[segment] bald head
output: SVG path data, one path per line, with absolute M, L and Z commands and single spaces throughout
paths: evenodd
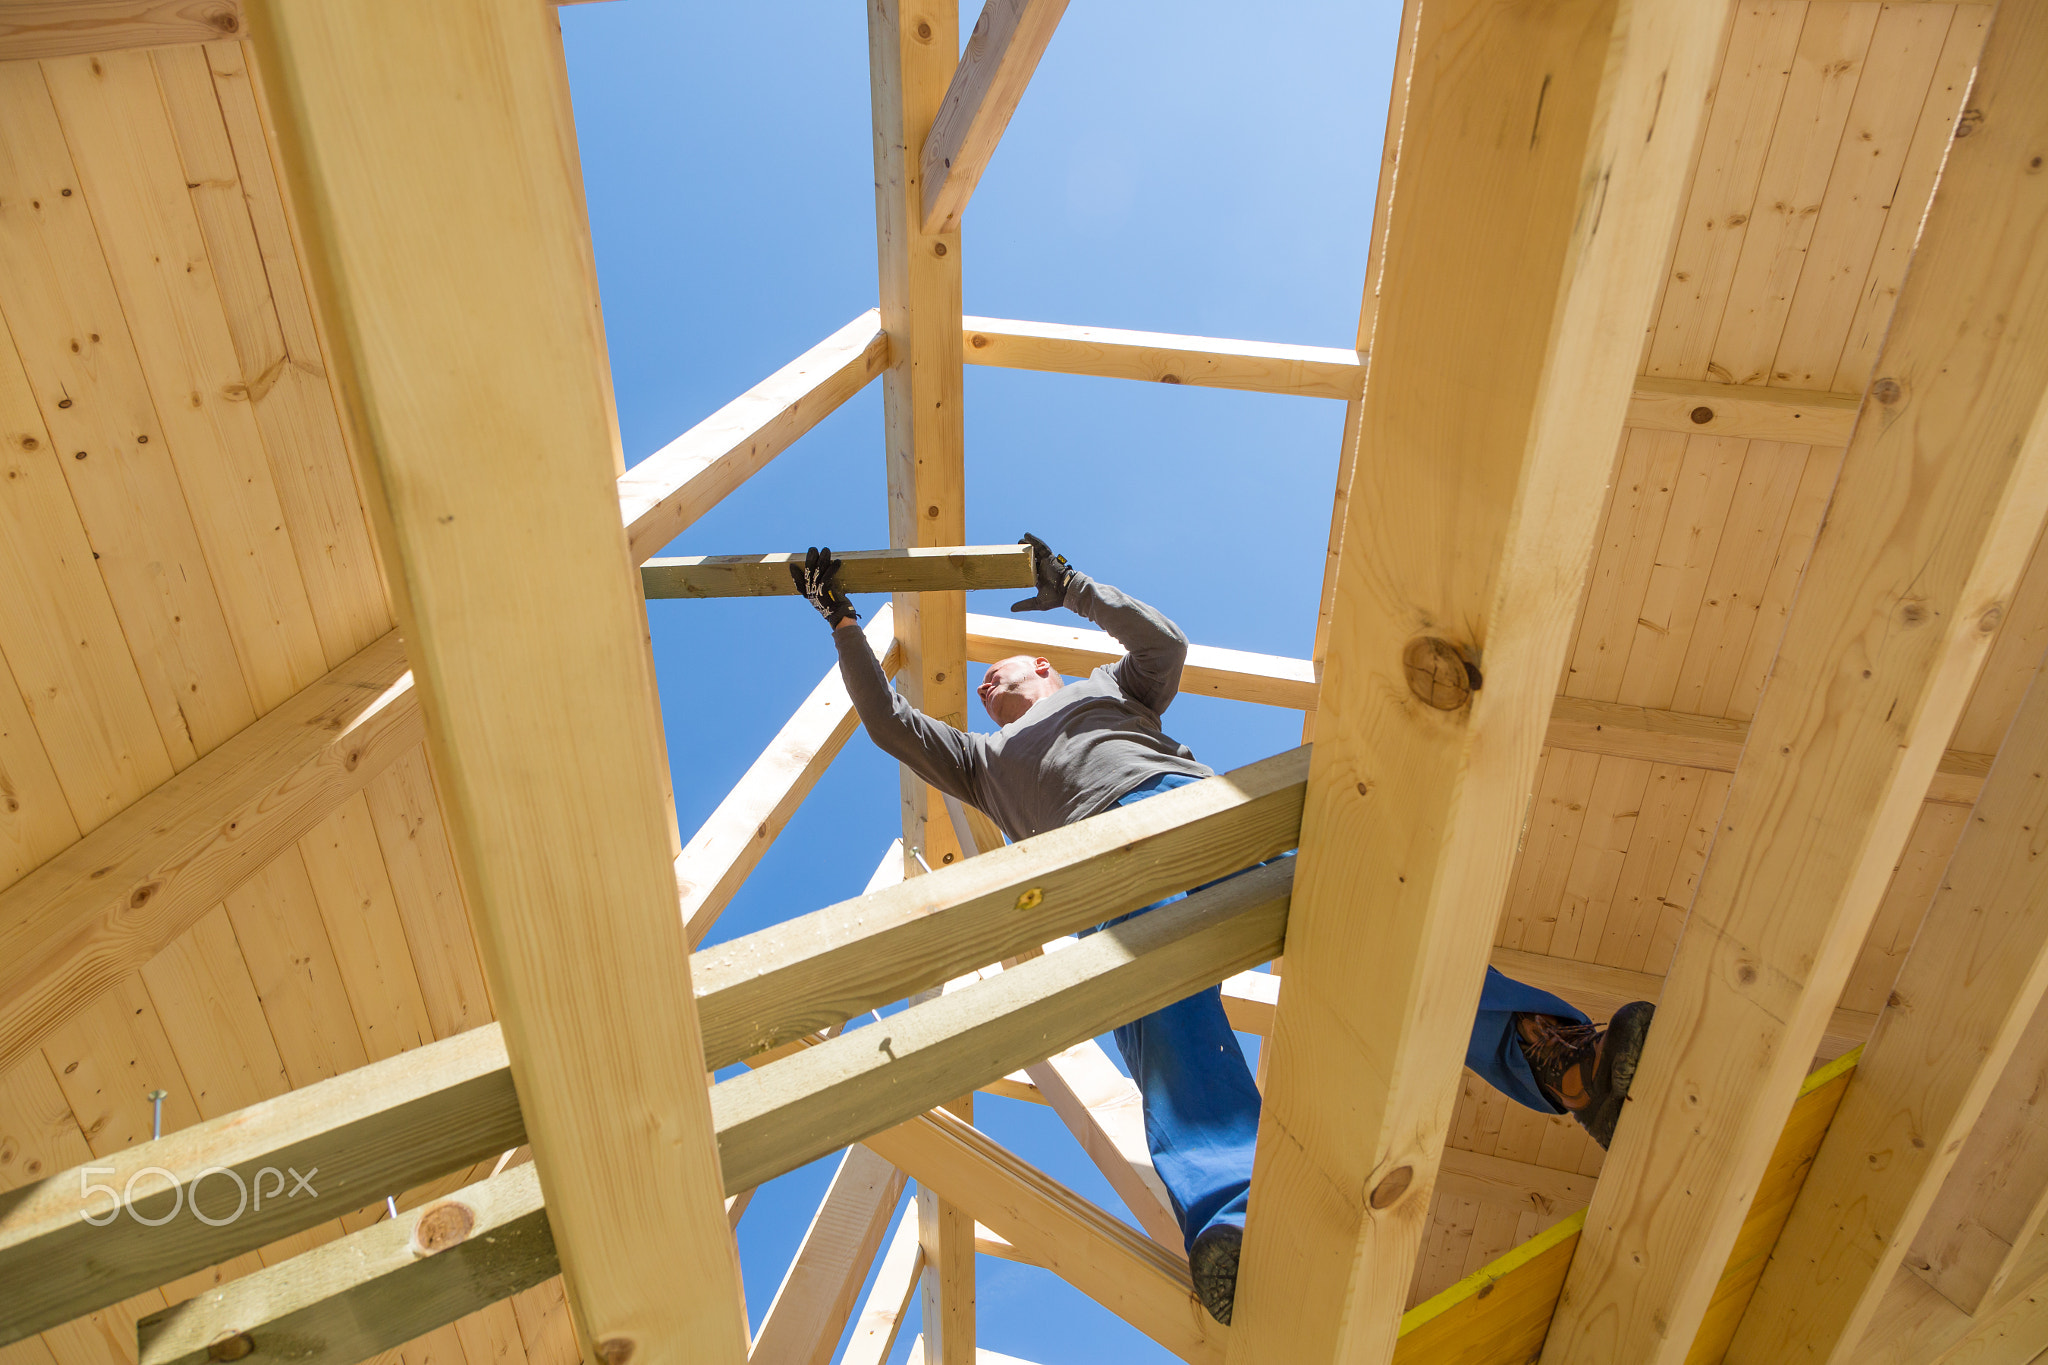
M 1046 659 L 1020 655 L 1000 660 L 990 665 L 977 692 L 989 716 L 1001 727 L 1022 718 L 1035 702 L 1060 690 L 1064 683 Z

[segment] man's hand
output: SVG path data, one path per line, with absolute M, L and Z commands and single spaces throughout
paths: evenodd
M 859 614 L 837 581 L 841 561 L 833 557 L 829 548 L 809 547 L 803 565 L 791 563 L 789 569 L 797 589 L 819 612 L 831 627 L 837 628 L 843 621 L 859 621 Z
M 1033 547 L 1036 588 L 1035 596 L 1011 604 L 1011 612 L 1052 610 L 1063 605 L 1068 577 L 1073 571 L 1064 557 L 1058 555 L 1039 537 L 1028 532 L 1017 542 Z

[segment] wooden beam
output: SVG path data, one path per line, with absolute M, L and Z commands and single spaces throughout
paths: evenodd
M 2032 854 L 2032 833 L 2048 822 L 2048 682 L 2039 678 L 2023 700 L 1989 779 L 1900 972 L 1856 1075 L 1735 1338 L 1733 1349 L 1745 1362 L 1853 1360 L 1865 1330 L 2048 986 L 2048 871 Z
M 601 338 L 584 285 L 588 229 L 551 62 L 557 35 L 551 10 L 476 0 L 422 7 L 395 0 L 251 0 L 252 28 L 306 254 L 332 337 L 332 366 L 423 705 L 437 786 L 517 1083 L 580 1348 L 586 1359 L 739 1361 L 748 1330 L 711 1125 L 682 922 L 675 912 L 672 834 L 644 617 L 619 516 Z
M 1997 1322 L 2009 1306 L 2020 1316 L 2029 1310 L 2021 1301 L 2048 1289 L 2048 1231 L 2036 1235 L 2022 1256 L 2012 1284 L 2003 1293 L 1992 1295 L 1975 1315 L 1964 1312 L 1909 1271 L 1900 1271 L 1864 1341 L 1861 1360 L 1871 1365 L 1988 1365 L 1989 1361 L 2013 1365 L 2031 1364 L 2018 1343 L 2000 1343 L 2002 1350 L 1982 1353 L 1970 1339 L 1981 1328 Z
M 840 1365 L 886 1365 L 911 1297 L 916 1290 L 923 1267 L 923 1254 L 919 1239 L 917 1209 L 909 1207 L 898 1222 L 881 1267 L 861 1311 Z
M 1358 392 L 1365 372 L 1358 352 L 1336 348 L 1248 341 L 979 317 L 964 318 L 964 361 L 979 365 L 1347 400 Z
M 1292 868 L 1284 859 L 1092 936 L 1082 942 L 712 1086 L 725 1192 L 737 1193 L 929 1108 L 962 1084 L 971 1085 L 1054 1048 L 1156 1009 L 1280 947 Z M 302 1257 L 235 1281 L 143 1324 L 143 1365 L 197 1362 L 226 1335 L 246 1336 L 249 1365 L 345 1365 L 412 1338 L 555 1275 L 565 1208 L 544 1208 L 532 1166 L 520 1166 L 458 1193 L 441 1234 L 432 1211 L 377 1225 Z M 452 1265 L 435 1267 L 437 1239 L 464 1249 Z M 869 1144 L 878 1154 L 933 1184 L 887 1145 Z M 968 1254 L 976 1209 L 958 1202 L 942 1182 L 948 1201 L 966 1210 Z
M 244 878 L 290 846 L 417 743 L 424 733 L 398 633 L 393 631 L 282 704 L 0 893 L 0 1071 L 10 1067 L 58 1025 L 140 967 L 199 920 Z
M 1494 1155 L 1449 1148 L 1445 1149 L 1436 1187 L 1437 1194 L 1515 1208 L 1542 1218 L 1560 1218 L 1588 1206 L 1596 1178 Z
M 727 1180 L 754 1185 L 941 1102 L 948 1097 L 1183 997 L 1278 951 L 1284 932 L 1293 860 L 1280 860 L 1083 939 L 1073 946 L 1035 959 L 769 1065 L 720 1082 L 712 1094 Z
M 954 231 L 1065 10 L 1068 0 L 986 0 L 922 147 L 920 162 L 924 234 L 935 235 Z
M 938 984 L 1283 852 L 1295 842 L 1307 754 L 1298 750 L 975 857 L 959 865 L 708 948 L 693 961 L 708 1065 L 715 1068 L 904 998 L 911 991 Z
M 835 665 L 822 679 L 683 849 L 673 865 L 679 905 L 691 948 L 700 943 L 860 723 Z M 885 604 L 867 626 L 868 640 L 881 658 L 885 673 L 894 673 L 900 654 L 894 635 L 891 609 Z M 896 881 L 901 879 L 901 854 L 896 851 Z
M 621 506 L 635 563 L 651 559 L 706 512 L 859 391 L 890 364 L 890 343 L 877 310 L 869 310 L 627 471 L 619 480 Z
M 1641 376 L 1636 380 L 1628 411 L 1628 427 L 1822 446 L 1846 446 L 1861 402 L 1860 396 Z
M 197 43 L 246 36 L 240 0 L 0 0 L 0 60 L 28 60 L 126 49 Z
M 1617 1139 L 1609 1155 L 1544 1360 L 1679 1362 L 1708 1307 L 1758 1176 L 1864 940 L 1943 751 L 2048 509 L 2048 334 L 2009 327 L 2009 318 L 2048 314 L 2048 178 L 2025 172 L 2048 138 L 2048 11 L 2012 5 L 1993 20 L 1970 99 L 1985 120 L 1951 145 L 1877 367 L 1872 392 L 1884 415 L 1857 425 L 1734 779 Z
M 900 548 L 954 546 L 965 543 L 962 401 L 960 238 L 958 232 L 923 232 L 924 191 L 919 153 L 938 114 L 960 53 L 957 4 L 924 0 L 877 0 L 868 10 L 880 311 L 891 345 L 891 363 L 883 382 L 890 545 Z M 894 604 L 905 663 L 897 686 L 906 699 L 929 716 L 963 729 L 967 726 L 963 594 L 903 595 Z M 915 849 L 936 869 L 962 856 L 934 792 L 905 768 L 899 774 L 906 854 Z M 944 1365 L 972 1365 L 970 1342 L 940 1350 Z
M 932 1113 L 873 1136 L 867 1143 L 921 1183 L 938 1189 L 1034 1263 L 1041 1265 L 1181 1358 L 1206 1365 L 1221 1361 L 1228 1330 L 1213 1322 L 1194 1300 L 1186 1261 L 1085 1200 L 949 1114 Z
M 749 1365 L 827 1365 L 835 1352 L 904 1189 L 905 1175 L 871 1151 L 856 1144 L 847 1151 L 756 1334 L 748 1357 Z
M 1134 1082 L 1119 1071 L 1098 1042 L 1090 1038 L 1025 1069 L 1045 1101 L 1055 1111 L 1148 1235 L 1172 1252 L 1183 1252 L 1184 1239 L 1167 1193 L 1153 1166 L 1146 1137 L 1142 1098 Z
M 835 552 L 844 565 L 838 581 L 847 593 L 916 593 L 1030 587 L 1035 581 L 1029 545 L 1006 545 Z M 649 560 L 640 571 L 647 598 L 702 598 L 800 595 L 788 567 L 804 563 L 804 552 L 752 556 L 698 556 Z
M 2048 1002 L 2037 1010 L 1967 1139 L 1906 1260 L 1907 1268 L 1965 1312 L 1974 1314 L 2001 1291 L 2048 1218 L 2048 1060 Z
M 1509 0 L 1419 6 L 1399 157 L 1353 474 L 1345 508 L 1300 860 L 1298 913 L 1274 1035 L 1233 1322 L 1230 1360 L 1386 1360 L 1392 1355 L 1491 941 L 1577 609 L 1645 327 L 1652 313 L 1729 10 L 1674 0 L 1524 6 Z M 1472 403 L 1466 379 L 1487 374 L 1488 402 Z

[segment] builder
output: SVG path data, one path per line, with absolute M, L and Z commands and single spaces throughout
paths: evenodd
M 1176 695 L 1188 641 L 1175 625 L 1153 609 L 1073 569 L 1035 536 L 1025 537 L 1036 553 L 1037 591 L 1012 611 L 1071 609 L 1114 636 L 1129 652 L 1080 681 L 1066 683 L 1043 658 L 1016 656 L 991 664 L 977 693 L 999 732 L 973 735 L 927 717 L 893 692 L 836 580 L 838 565 L 828 549 L 810 551 L 803 568 L 791 567 L 799 588 L 832 626 L 844 682 L 866 729 L 877 745 L 937 788 L 990 814 L 1013 841 L 1214 775 L 1160 728 L 1159 717 Z M 1218 986 L 1115 1029 L 1115 1040 L 1143 1097 L 1148 1146 L 1184 1233 L 1197 1295 L 1215 1319 L 1229 1324 L 1261 1099 L 1222 1006 Z M 1572 1114 L 1604 1148 L 1609 1142 L 1634 1072 L 1653 1007 L 1641 1001 L 1624 1007 L 1604 1029 L 1555 995 L 1512 980 L 1489 967 L 1467 1053 L 1467 1065 L 1502 1092 L 1534 1110 Z

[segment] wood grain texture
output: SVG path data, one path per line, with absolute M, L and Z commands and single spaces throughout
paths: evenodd
M 870 1291 L 860 1310 L 840 1365 L 887 1365 L 897 1334 L 923 1270 L 923 1254 L 919 1236 L 917 1209 L 913 1205 L 899 1218 Z
M 964 358 L 967 363 L 1154 382 L 1342 399 L 1355 397 L 1363 381 L 1364 367 L 1359 352 L 1340 349 L 967 316 L 964 320 Z
M 423 730 L 395 631 L 235 736 L 0 894 L 0 996 L 0 1060 L 17 1059 L 63 1019 L 174 940 L 252 873 L 290 846 L 389 764 L 418 744 Z
M 922 187 L 922 229 L 928 235 L 954 231 L 1063 14 L 1068 0 L 985 0 L 919 155 Z
M 1736 1336 L 1734 1347 L 1746 1361 L 1849 1360 L 2048 986 L 2048 871 L 2037 867 L 2030 834 L 2048 821 L 2048 684 L 2039 683 L 2029 692 L 1864 1054 L 1853 1084 Z
M 1629 427 L 1817 445 L 1846 445 L 1860 404 L 1856 397 L 1825 392 L 1808 392 L 1754 385 L 1746 386 L 1645 376 L 1636 380 L 1628 411 Z
M 1775 1134 L 1841 991 L 1995 628 L 2014 590 L 2048 504 L 2048 334 L 2006 322 L 2048 309 L 2048 253 L 2040 250 L 2048 184 L 2023 170 L 2048 134 L 2048 101 L 2030 76 L 2048 57 L 2048 19 L 2024 8 L 1994 27 L 1971 102 L 1987 115 L 1977 134 L 1954 144 L 1878 367 L 1886 415 L 1858 426 L 1749 737 L 1638 1074 L 1544 1358 L 1677 1360 L 1704 1314 Z
M 263 74 L 372 513 L 425 711 L 435 777 L 520 1092 L 581 1352 L 738 1361 L 747 1330 L 703 1081 L 683 925 L 675 912 L 670 825 L 642 611 L 620 518 L 604 357 L 589 311 L 587 222 L 554 70 L 556 34 L 550 10 L 281 2 L 251 8 Z M 529 550 L 486 579 L 468 567 L 511 543 Z M 422 373 L 461 373 L 464 382 L 421 386 Z
M 829 1365 L 883 1240 L 889 1231 L 906 1182 L 904 1174 L 865 1147 L 848 1148 L 761 1323 L 749 1353 L 749 1365 Z
M 1276 1024 L 1254 1183 L 1230 1349 L 1232 1361 L 1390 1358 L 1457 1084 L 1458 1064 L 1591 555 L 1600 508 L 1727 14 L 1716 7 L 1652 4 L 1527 7 L 1478 3 L 1423 9 L 1402 127 L 1401 188 L 1392 208 L 1353 478 L 1347 498 L 1287 971 Z M 1403 667 L 1412 640 L 1439 637 L 1478 662 L 1484 677 L 1469 706 L 1446 712 L 1417 702 Z M 1471 405 L 1455 395 L 1474 368 L 1491 376 L 1493 402 Z
M 1153 1165 L 1146 1134 L 1142 1098 L 1135 1083 L 1119 1071 L 1097 1040 L 1091 1038 L 1024 1068 L 1046 1104 L 1054 1110 L 1149 1236 L 1171 1251 L 1181 1250 L 1185 1242 L 1168 1194 Z
M 1035 582 L 1029 545 L 944 547 L 834 552 L 843 565 L 837 581 L 846 593 L 918 593 L 1031 587 Z M 647 598 L 697 598 L 800 595 L 788 569 L 805 562 L 802 551 L 782 554 L 656 558 L 641 565 L 642 585 Z
M 5 0 L 0 5 L 0 60 L 19 60 L 203 42 L 242 36 L 245 30 L 240 0 Z

